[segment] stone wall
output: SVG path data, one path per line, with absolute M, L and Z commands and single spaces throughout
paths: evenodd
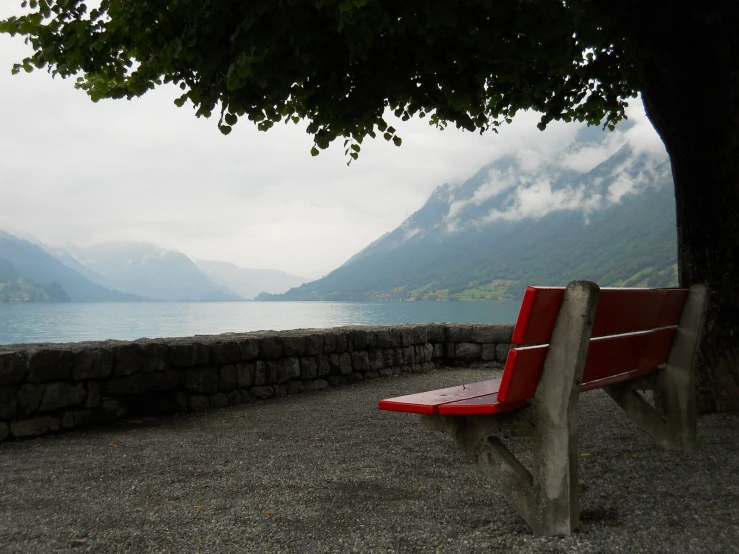
M 92 424 L 113 422 L 129 416 L 204 410 L 316 390 L 408 372 L 419 372 L 445 365 L 483 366 L 500 365 L 508 353 L 513 325 L 418 324 L 381 327 L 354 327 L 222 335 L 148 340 L 0 346 L 0 439 L 29 437 Z

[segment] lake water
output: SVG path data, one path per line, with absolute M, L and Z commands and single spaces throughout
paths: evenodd
M 150 338 L 184 336 L 265 330 L 284 330 L 302 328 L 326 328 L 350 325 L 383 325 L 432 322 L 489 323 L 515 323 L 521 302 L 507 301 L 476 301 L 472 302 L 269 302 L 158 303 L 0 303 L 0 344 L 83 341 L 112 339 L 129 340 L 146 337 Z

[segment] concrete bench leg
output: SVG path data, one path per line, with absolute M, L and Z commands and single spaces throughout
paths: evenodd
M 696 434 L 695 364 L 708 306 L 708 288 L 702 285 L 694 285 L 690 290 L 680 321 L 667 364 L 660 372 L 656 380 L 649 376 L 645 379 L 622 383 L 604 388 L 611 398 L 662 448 L 676 450 L 689 450 L 695 448 Z M 665 413 L 664 417 L 635 390 L 655 390 L 663 394 L 665 402 Z
M 532 406 L 518 411 L 492 416 L 426 416 L 427 422 L 435 428 L 447 431 L 455 438 L 479 467 L 500 482 L 503 494 L 538 535 L 568 535 L 579 528 L 578 470 L 576 410 L 599 291 L 595 284 L 587 282 L 573 282 L 568 286 L 558 315 L 547 355 Z M 533 471 L 529 471 L 501 441 L 504 430 L 521 431 L 532 437 Z

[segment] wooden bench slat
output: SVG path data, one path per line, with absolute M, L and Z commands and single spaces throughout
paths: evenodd
M 591 342 L 581 387 L 582 392 L 629 380 L 654 372 L 667 361 L 671 345 L 676 331 L 675 326 L 655 330 L 594 339 Z M 513 387 L 519 387 L 520 395 L 531 394 L 522 398 L 502 402 L 501 391 L 497 393 L 449 403 L 439 406 L 439 415 L 480 415 L 500 413 L 520 408 L 528 404 L 527 400 L 533 397 L 546 353 L 547 345 L 513 349 L 509 354 L 516 372 L 524 370 L 537 374 L 532 388 L 524 387 L 529 384 L 513 381 Z
M 457 386 L 383 400 L 379 402 L 379 408 L 387 410 L 425 414 L 433 414 L 438 413 L 438 406 L 445 403 L 498 393 L 501 379 L 498 378 L 464 385 Z
M 601 288 L 595 320 L 591 337 L 597 337 L 620 334 L 677 325 L 688 293 L 688 289 L 649 289 Z M 564 293 L 564 288 L 556 287 L 527 287 L 512 338 L 513 344 L 540 344 L 549 342 L 556 318 Z
M 522 408 L 530 404 L 525 400 L 508 403 L 499 403 L 497 393 L 483 396 L 439 405 L 438 412 L 441 415 L 487 415 L 506 412 Z
M 583 377 L 583 384 L 604 379 L 612 379 L 606 384 L 611 384 L 627 379 L 630 372 L 637 371 L 643 374 L 657 370 L 660 365 L 666 363 L 675 332 L 675 327 L 665 328 L 592 339 L 589 346 L 587 359 Z M 498 402 L 507 403 L 533 398 L 545 359 L 548 345 L 514 348 L 509 353 L 498 393 Z

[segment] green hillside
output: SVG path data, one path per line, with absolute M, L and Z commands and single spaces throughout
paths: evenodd
M 374 242 L 324 278 L 293 289 L 282 295 L 259 295 L 258 300 L 470 300 L 520 297 L 527 285 L 563 285 L 574 279 L 590 279 L 603 286 L 676 286 L 676 225 L 672 181 L 666 156 L 656 157 L 624 148 L 584 175 L 547 166 L 532 174 L 521 170 L 516 160 L 504 159 L 487 166 L 460 186 L 439 186 L 423 207 L 398 228 Z M 547 195 L 566 207 L 527 217 L 519 192 L 545 182 Z M 512 181 L 506 186 L 499 186 L 497 179 Z M 629 190 L 618 196 L 620 189 Z
M 71 301 L 69 297 L 59 284 L 55 283 L 47 285 L 40 285 L 29 280 L 20 274 L 11 263 L 4 259 L 0 258 L 0 302 L 66 302 Z

